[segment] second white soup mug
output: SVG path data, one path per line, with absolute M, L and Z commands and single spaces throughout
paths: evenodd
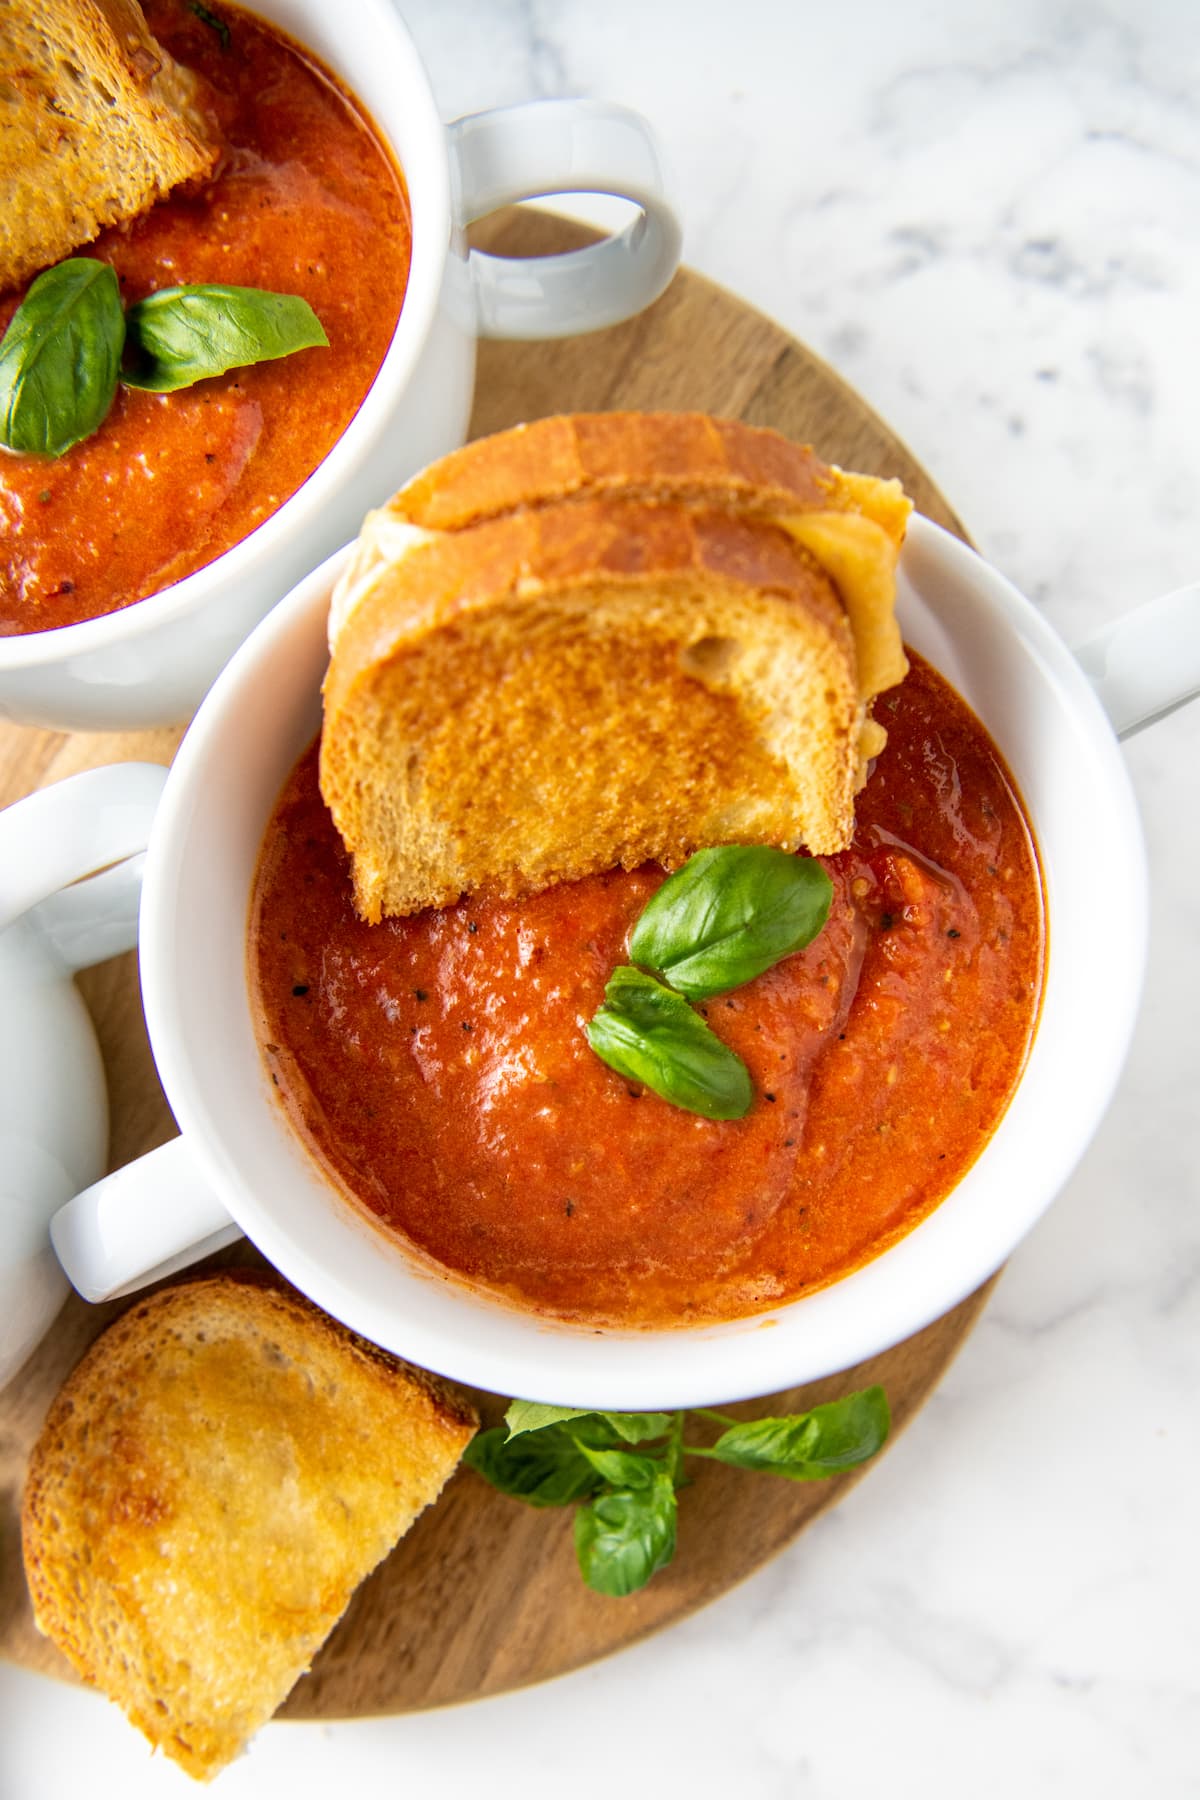
M 403 170 L 412 208 L 412 260 L 397 329 L 374 383 L 341 439 L 298 491 L 250 535 L 206 566 L 154 595 L 106 616 L 47 631 L 0 638 L 0 718 L 57 729 L 128 729 L 180 722 L 190 715 L 226 661 L 261 617 L 325 556 L 356 534 L 364 514 L 421 468 L 464 441 L 473 397 L 476 337 L 555 338 L 593 330 L 631 317 L 662 293 L 679 262 L 680 230 L 654 135 L 642 117 L 621 106 L 587 98 L 536 102 L 442 123 L 420 58 L 391 0 L 357 0 L 337 7 L 326 0 L 251 0 L 250 8 L 315 53 L 363 104 Z M 637 204 L 637 216 L 621 233 L 568 255 L 512 260 L 467 251 L 465 228 L 504 204 L 576 191 L 614 195 Z
M 760 1395 L 843 1369 L 907 1337 L 956 1304 L 998 1268 L 1059 1190 L 1100 1120 L 1120 1070 L 1137 1008 L 1146 938 L 1146 882 L 1139 819 L 1113 727 L 1132 728 L 1193 692 L 1200 665 L 1194 609 L 1152 604 L 1085 649 L 1091 680 L 1037 612 L 1002 577 L 957 540 L 918 516 L 901 561 L 898 606 L 905 638 L 948 677 L 990 730 L 1018 781 L 1039 844 L 1047 898 L 1050 952 L 1040 1025 L 1019 1089 L 984 1153 L 935 1212 L 879 1258 L 830 1287 L 741 1322 L 664 1332 L 577 1329 L 504 1306 L 420 1264 L 331 1188 L 278 1106 L 256 1041 L 247 982 L 248 903 L 264 828 L 285 778 L 319 727 L 328 598 L 344 557 L 332 557 L 261 624 L 217 682 L 181 746 L 151 831 L 140 919 L 140 972 L 152 1049 L 182 1136 L 76 1197 L 55 1218 L 52 1237 L 68 1274 L 85 1296 L 99 1300 L 180 1267 L 243 1230 L 292 1283 L 364 1336 L 443 1374 L 498 1392 L 575 1405 L 641 1410 Z M 29 877 L 0 909 L 0 928 L 84 868 L 54 851 L 87 825 L 92 868 L 137 848 L 123 837 L 106 858 L 97 783 L 106 778 L 114 819 L 143 774 L 129 764 L 88 776 L 86 799 L 69 780 L 0 815 L 0 866 L 25 807 L 45 807 L 42 852 L 24 835 Z M 1105 906 L 1095 906 L 1095 844 L 1107 844 Z

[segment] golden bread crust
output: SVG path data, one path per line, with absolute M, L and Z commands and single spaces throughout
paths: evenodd
M 207 177 L 218 158 L 219 144 L 205 110 L 199 78 L 173 61 L 151 35 L 136 0 L 6 0 L 0 38 L 0 182 L 7 200 L 0 218 L 0 290 L 17 285 L 93 239 L 103 228 L 138 216 L 178 184 Z
M 468 444 L 417 476 L 387 504 L 392 515 L 431 531 L 450 531 L 521 508 L 572 499 L 624 495 L 730 504 L 751 499 L 757 511 L 821 508 L 836 489 L 836 473 L 808 447 L 795 445 L 773 432 L 699 414 L 615 412 L 551 416 Z
M 228 1762 L 276 1709 L 343 1612 L 355 1588 L 444 1485 L 476 1427 L 475 1414 L 443 1384 L 354 1336 L 299 1296 L 272 1281 L 228 1273 L 165 1289 L 137 1302 L 99 1338 L 57 1395 L 34 1449 L 24 1497 L 22 1548 L 37 1621 L 85 1678 L 113 1698 L 154 1744 L 196 1776 L 207 1779 Z

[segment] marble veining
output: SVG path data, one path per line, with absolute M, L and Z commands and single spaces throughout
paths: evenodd
M 1200 1116 L 1196 1096 L 1200 906 L 1199 707 L 1178 713 L 1127 745 L 1153 868 L 1153 932 L 1142 1021 L 1112 1110 L 1063 1196 L 1015 1256 L 959 1361 L 881 1466 L 776 1563 L 674 1632 L 546 1688 L 445 1714 L 337 1726 L 273 1726 L 220 1782 L 221 1796 L 319 1796 L 338 1791 L 607 1797 L 634 1770 L 639 1788 L 780 1800 L 1069 1800 L 1200 1795 L 1200 1562 L 1195 1525 L 1200 1453 Z M 403 0 L 444 115 L 540 96 L 581 92 L 625 100 L 654 119 L 678 176 L 689 263 L 753 301 L 832 361 L 913 447 L 989 555 L 1075 643 L 1136 602 L 1200 577 L 1200 20 L 1191 0 L 1014 0 L 1002 9 L 938 0 L 915 6 L 646 0 Z M 0 1667 L 0 1800 L 76 1791 L 128 1800 L 193 1791 L 100 1700 Z M 1104 906 L 1104 845 L 1097 845 L 1097 906 Z

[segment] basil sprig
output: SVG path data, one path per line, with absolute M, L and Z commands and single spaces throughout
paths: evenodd
M 676 1550 L 677 1512 L 675 1489 L 669 1470 L 644 1458 L 623 1457 L 624 1463 L 638 1466 L 616 1487 L 609 1487 L 575 1514 L 574 1535 L 578 1565 L 586 1584 L 603 1595 L 620 1598 L 641 1589 L 656 1572 L 671 1561 Z
M 127 316 L 128 339 L 135 358 L 121 378 L 130 386 L 157 392 L 174 391 L 239 367 L 284 357 L 302 349 L 328 346 L 327 336 L 308 302 L 299 296 L 243 287 L 214 284 L 170 287 L 155 292 L 133 306 Z
M 11 451 L 57 457 L 97 429 L 107 415 L 115 394 L 126 330 L 117 277 L 109 265 L 93 258 L 72 258 L 45 271 L 31 283 L 0 344 L 0 442 Z
M 689 1005 L 742 986 L 813 940 L 827 923 L 833 886 L 821 863 L 765 846 L 723 846 L 700 851 L 665 881 L 640 914 L 628 943 L 634 966 L 619 966 L 607 984 L 604 1003 L 584 1028 L 590 1047 L 611 1068 L 677 1106 L 717 1121 L 743 1118 L 753 1104 L 754 1090 L 747 1066 Z
M 608 1427 L 597 1427 L 591 1415 L 581 1415 L 570 1430 L 562 1426 L 541 1427 L 511 1441 L 504 1427 L 479 1434 L 468 1447 L 468 1460 L 473 1468 L 499 1490 L 530 1505 L 542 1507 L 564 1505 L 589 1497 L 601 1487 L 603 1478 L 587 1459 L 582 1446 L 594 1435 L 599 1445 L 612 1440 Z
M 638 919 L 628 945 L 632 962 L 656 971 L 688 1000 L 702 1001 L 744 985 L 814 939 L 827 922 L 833 891 L 831 880 L 820 862 L 763 845 L 714 847 L 695 854 L 658 889 Z
M 219 38 L 222 50 L 228 51 L 231 43 L 231 33 L 228 25 L 200 0 L 188 0 L 188 9 Z
M 753 1102 L 753 1086 L 745 1062 L 727 1047 L 683 998 L 637 968 L 618 966 L 606 985 L 604 1003 L 584 1028 L 589 1044 L 602 1061 L 628 1079 L 645 1086 L 676 1105 L 716 1121 L 743 1118 Z
M 168 393 L 237 367 L 280 358 L 306 348 L 327 346 L 327 337 L 311 306 L 299 296 L 225 285 L 175 287 L 155 293 L 124 312 L 117 278 L 111 266 L 97 258 L 71 258 L 42 273 L 32 282 L 0 342 L 0 444 L 12 451 L 58 457 L 97 430 L 111 409 L 118 383 Z M 135 365 L 123 370 L 122 356 L 127 344 L 135 354 Z
M 577 1559 L 584 1581 L 599 1593 L 620 1597 L 636 1591 L 671 1560 L 676 1548 L 678 1488 L 685 1484 L 683 1458 L 692 1455 L 797 1481 L 824 1479 L 860 1465 L 876 1454 L 887 1439 L 891 1421 L 885 1393 L 878 1385 L 796 1415 L 737 1422 L 701 1408 L 699 1414 L 726 1427 L 711 1446 L 684 1444 L 684 1412 L 639 1414 L 599 1413 L 514 1401 L 506 1414 L 506 1424 L 478 1435 L 466 1449 L 465 1462 L 499 1491 L 536 1507 L 576 1504 L 574 1532 Z
M 546 1426 L 594 1416 L 598 1417 L 624 1441 L 634 1443 L 664 1434 L 671 1426 L 671 1416 L 664 1413 L 602 1413 L 594 1415 L 583 1409 L 568 1409 L 522 1400 L 513 1400 L 505 1415 L 509 1437 L 515 1437 Z
M 765 1418 L 731 1426 L 710 1449 L 698 1452 L 741 1469 L 768 1471 L 796 1481 L 819 1480 L 857 1465 L 874 1454 L 886 1436 L 888 1423 L 886 1404 L 882 1389 L 874 1387 L 813 1409 L 808 1414 Z

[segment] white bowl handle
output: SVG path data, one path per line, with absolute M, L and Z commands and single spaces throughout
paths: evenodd
M 595 193 L 623 197 L 638 204 L 641 213 L 622 233 L 568 254 L 511 260 L 472 251 L 469 259 L 476 295 L 477 327 L 481 336 L 522 339 L 563 337 L 620 323 L 648 305 L 666 288 L 680 261 L 681 227 L 670 198 L 662 158 L 650 126 L 639 114 L 616 104 L 583 98 L 535 102 L 463 117 L 448 128 L 457 221 L 462 228 L 509 203 L 561 193 Z
M 73 1286 L 87 1301 L 98 1302 L 118 1297 L 178 1271 L 243 1234 L 194 1166 L 186 1140 L 178 1136 L 82 1191 L 53 1215 L 49 1231 L 57 1256 Z
M 1122 616 L 1074 652 L 1090 679 L 1120 739 L 1129 737 L 1200 695 L 1200 585 L 1192 585 L 1150 601 Z
M 79 774 L 34 793 L 0 812 L 0 932 L 41 902 L 50 902 L 45 918 L 70 916 L 81 931 L 94 910 L 97 918 L 113 911 L 113 895 L 118 888 L 135 899 L 141 878 L 130 884 L 111 868 L 144 851 L 168 771 L 155 763 L 122 763 Z M 123 903 L 124 932 L 105 940 L 112 946 L 67 956 L 71 966 L 77 968 L 131 946 L 135 939 L 134 906 Z M 77 890 L 71 886 L 100 870 L 109 872 Z

